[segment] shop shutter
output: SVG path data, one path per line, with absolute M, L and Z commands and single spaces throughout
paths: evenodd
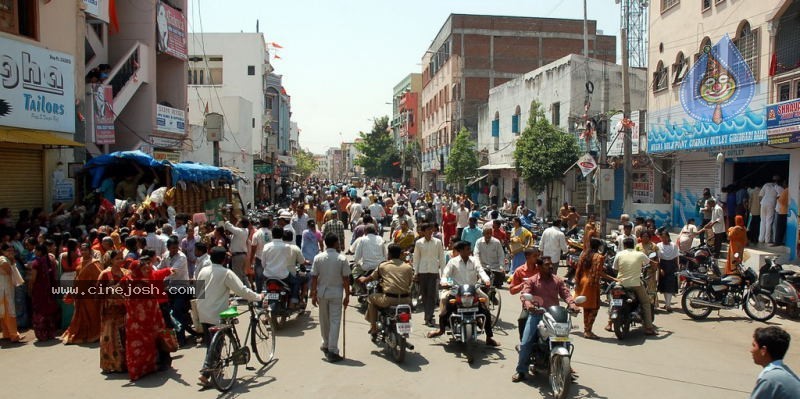
M 3 165 L 2 170 L 2 188 L 0 188 L 0 208 L 7 207 L 13 211 L 13 218 L 16 222 L 20 210 L 26 209 L 30 211 L 34 208 L 43 206 L 44 181 L 43 176 L 43 150 L 13 149 L 0 149 L 0 159 Z
M 713 194 L 715 193 L 719 177 L 719 168 L 714 159 L 709 160 L 693 161 L 680 161 L 680 193 L 684 195 L 689 195 L 692 199 L 701 196 L 704 188 L 710 188 Z

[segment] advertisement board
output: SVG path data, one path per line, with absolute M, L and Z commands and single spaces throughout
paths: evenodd
M 768 144 L 772 145 L 777 144 L 784 144 L 800 142 L 800 99 L 796 99 L 774 104 L 767 105 L 766 118 Z
M 105 22 L 109 22 L 109 0 L 83 0 L 84 8 L 85 13 L 90 15 Z
M 609 119 L 609 125 L 607 151 L 607 156 L 622 156 L 624 152 L 624 136 L 622 123 L 623 113 L 613 115 Z M 639 111 L 631 112 L 631 121 L 635 124 L 631 129 L 631 134 L 632 154 L 635 155 L 639 154 L 640 141 L 639 128 Z
M 171 7 L 163 2 L 159 1 L 157 7 L 156 13 L 157 31 L 157 48 L 159 52 L 168 54 L 181 60 L 188 60 L 187 31 L 187 26 L 186 19 L 182 12 Z
M 633 193 L 632 198 L 635 203 L 654 203 L 654 171 L 651 167 L 646 169 L 634 169 L 632 173 L 632 185 Z
M 15 40 L 0 37 L 0 104 L 0 125 L 23 128 L 71 133 L 75 133 L 75 91 L 74 84 L 75 66 L 74 57 L 68 54 L 37 47 Z
M 93 98 L 93 115 L 94 121 L 95 143 L 100 145 L 115 144 L 114 112 L 112 106 L 113 93 L 112 86 L 108 85 L 102 85 L 98 84 L 92 86 Z
M 156 129 L 162 132 L 165 132 L 181 134 L 185 134 L 185 113 L 183 110 L 172 108 L 158 104 L 157 103 L 156 118 Z

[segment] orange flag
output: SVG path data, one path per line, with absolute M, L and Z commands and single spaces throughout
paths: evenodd
M 115 0 L 109 0 L 109 17 L 110 21 L 109 28 L 109 33 L 114 34 L 119 32 L 119 23 L 116 9 Z
M 275 42 L 271 42 L 271 45 L 276 48 L 284 48 L 281 45 Z
M 282 59 L 282 57 L 280 57 L 280 56 L 276 54 L 275 56 L 274 54 L 274 59 Z

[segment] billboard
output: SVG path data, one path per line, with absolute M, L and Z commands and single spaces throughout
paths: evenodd
M 114 123 L 115 115 L 112 107 L 113 93 L 112 86 L 96 84 L 92 86 L 93 96 L 93 113 L 94 125 L 95 143 L 100 145 L 111 144 L 115 144 L 115 130 Z
M 774 104 L 768 105 L 766 114 L 767 116 L 766 121 L 768 141 L 769 145 L 795 143 L 800 142 L 800 99 L 796 99 Z
M 624 152 L 624 135 L 622 122 L 624 114 L 620 113 L 610 117 L 608 125 L 609 127 L 607 147 L 607 156 L 622 156 Z M 632 111 L 630 118 L 634 125 L 631 129 L 631 134 L 632 154 L 634 155 L 639 154 L 640 141 L 639 134 L 640 129 L 639 124 L 640 123 L 639 119 L 640 111 Z
M 156 127 L 157 131 L 181 134 L 185 134 L 185 113 L 183 110 L 172 108 L 158 104 L 157 103 L 156 116 Z
M 157 48 L 159 52 L 168 54 L 184 61 L 188 59 L 187 30 L 187 26 L 186 19 L 182 12 L 169 6 L 159 0 L 156 12 L 157 38 Z
M 75 133 L 75 90 L 74 85 L 75 67 L 74 56 L 38 47 L 19 41 L 0 37 L 0 104 L 0 125 L 23 128 L 71 133 Z

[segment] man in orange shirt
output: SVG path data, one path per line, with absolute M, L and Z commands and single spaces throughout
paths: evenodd
M 338 205 L 340 218 L 342 222 L 345 226 L 349 226 L 349 218 L 348 205 L 350 204 L 350 200 L 348 196 L 343 193 L 340 199 L 339 198 Z
M 519 294 L 522 290 L 526 281 L 530 278 L 534 276 L 539 272 L 538 267 L 542 263 L 540 259 L 540 250 L 536 247 L 532 247 L 524 250 L 525 258 L 526 262 L 515 270 L 510 282 L 509 288 L 509 292 L 513 295 Z M 518 327 L 521 341 L 525 326 L 529 314 L 528 311 L 523 308 L 518 319 Z

